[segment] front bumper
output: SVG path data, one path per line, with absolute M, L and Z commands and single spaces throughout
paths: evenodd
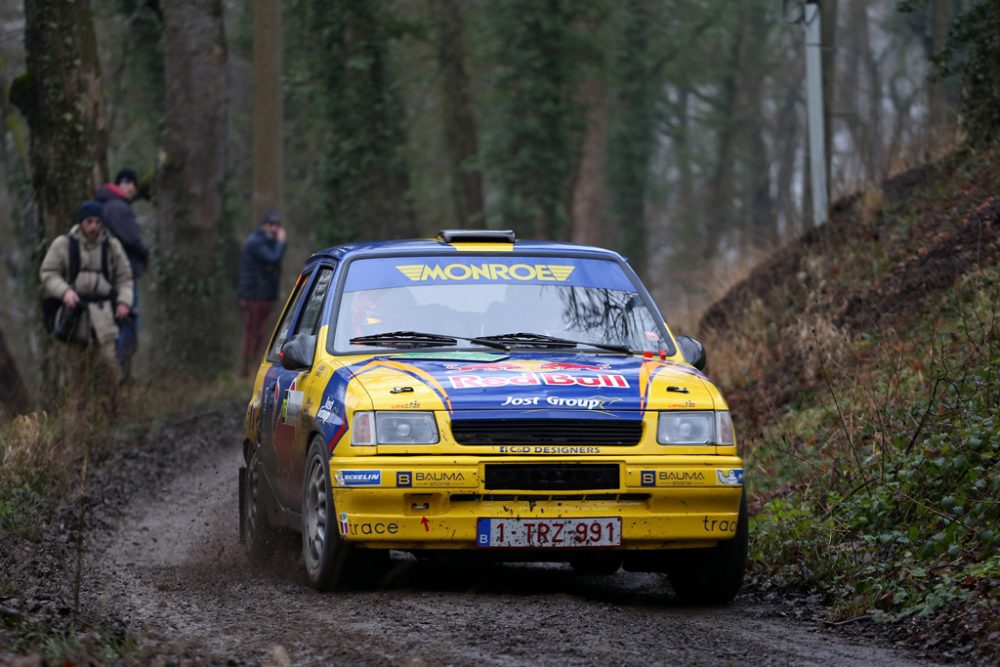
M 576 518 L 621 517 L 621 546 L 603 549 L 636 550 L 708 547 L 735 536 L 742 489 L 742 461 L 735 456 L 590 457 L 585 462 L 619 465 L 619 488 L 592 490 L 530 490 L 486 488 L 485 465 L 500 462 L 482 457 L 378 457 L 359 462 L 357 458 L 330 459 L 334 503 L 341 537 L 364 547 L 390 549 L 477 549 L 477 519 L 482 518 Z M 551 463 L 580 464 L 579 458 L 503 458 L 504 465 Z

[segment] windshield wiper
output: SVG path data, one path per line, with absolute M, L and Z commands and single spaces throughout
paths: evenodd
M 510 347 L 502 342 L 473 338 L 412 331 L 395 331 L 351 338 L 348 342 L 355 345 L 381 345 L 393 347 L 431 347 L 441 345 L 457 345 L 458 340 L 470 342 L 488 347 L 505 351 L 509 351 Z
M 633 350 L 627 346 L 619 345 L 570 340 L 542 334 L 521 332 L 481 337 L 472 339 L 475 342 L 502 342 L 523 345 L 551 348 L 558 348 L 584 346 L 588 346 L 625 354 L 634 354 Z

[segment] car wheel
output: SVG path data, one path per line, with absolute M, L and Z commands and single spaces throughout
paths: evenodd
M 263 478 L 263 472 L 258 451 L 254 449 L 247 464 L 241 489 L 242 496 L 240 506 L 243 513 L 241 524 L 242 538 L 251 561 L 260 565 L 268 559 L 276 540 L 277 531 L 269 524 L 267 506 L 267 494 L 270 493 Z
M 329 469 L 329 461 L 322 440 L 317 437 L 312 441 L 306 461 L 303 492 L 302 515 L 302 545 L 304 560 L 309 581 L 314 588 L 323 591 L 331 590 L 339 584 L 345 568 L 348 545 L 340 539 L 337 524 L 336 510 L 333 502 Z
M 710 549 L 694 549 L 671 553 L 667 568 L 668 577 L 675 592 L 682 601 L 695 604 L 726 604 L 734 598 L 742 585 L 747 559 L 749 535 L 746 499 L 745 493 L 741 498 L 735 538 L 721 542 Z

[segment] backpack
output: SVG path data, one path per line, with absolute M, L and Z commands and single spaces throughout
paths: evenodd
M 64 341 L 70 338 L 76 323 L 86 303 L 115 299 L 115 291 L 108 298 L 94 299 L 81 298 L 80 306 L 70 312 L 63 308 L 63 302 L 61 298 L 46 297 L 42 299 L 43 323 L 46 331 L 52 334 L 58 339 Z M 80 271 L 80 244 L 78 239 L 65 234 L 69 242 L 69 265 L 66 280 L 75 290 L 75 281 Z M 111 284 L 108 255 L 109 255 L 110 238 L 105 238 L 101 245 L 101 272 L 105 279 Z

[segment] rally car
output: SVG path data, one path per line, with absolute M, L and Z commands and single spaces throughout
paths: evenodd
M 646 289 L 624 259 L 613 251 L 573 244 L 517 240 L 510 231 L 445 230 L 435 239 L 342 245 L 313 254 L 298 276 L 258 371 L 245 419 L 244 465 L 240 470 L 240 531 L 252 560 L 268 560 L 276 530 L 301 531 L 303 560 L 310 584 L 323 591 L 356 581 L 388 561 L 390 549 L 428 557 L 462 553 L 489 559 L 566 561 L 585 574 L 619 570 L 666 572 L 679 598 L 698 603 L 726 603 L 738 592 L 746 566 L 748 527 L 742 464 L 727 403 L 703 372 L 706 353 L 695 339 L 672 335 Z

